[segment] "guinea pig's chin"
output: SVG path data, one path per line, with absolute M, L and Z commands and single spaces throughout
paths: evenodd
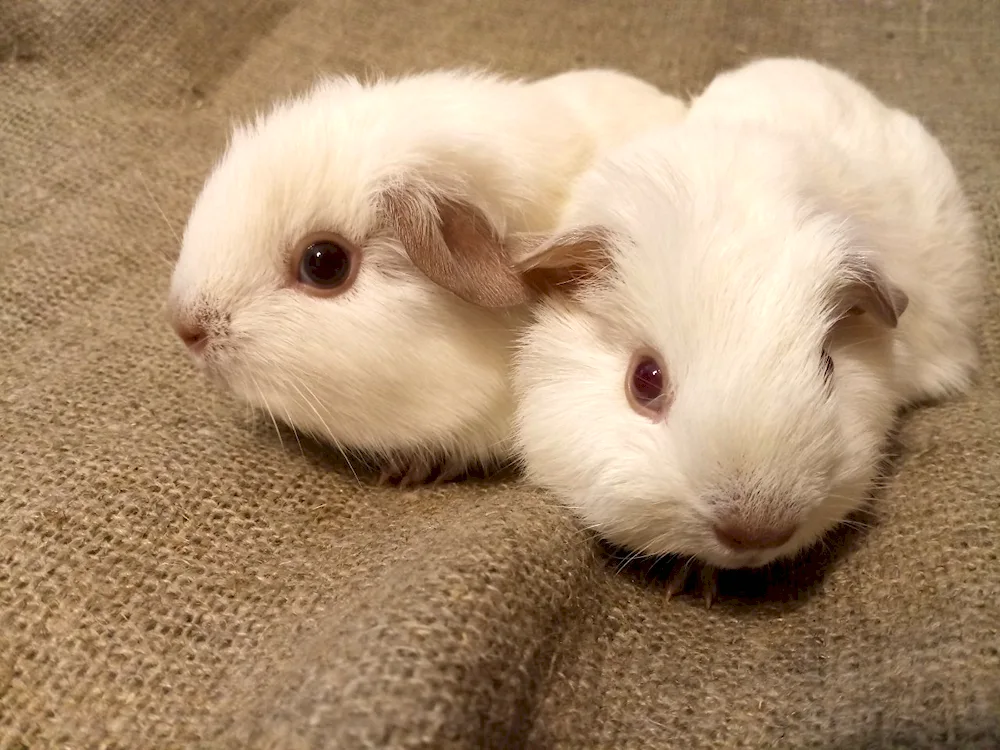
M 196 368 L 215 384 L 228 384 L 227 369 L 212 352 L 204 352 L 200 353 L 191 353 L 190 358 Z
M 781 548 L 770 550 L 750 551 L 742 552 L 730 551 L 704 550 L 696 556 L 703 562 L 720 569 L 750 569 L 764 567 L 777 560 L 794 555 L 800 548 L 793 539 Z
M 242 368 L 237 367 L 224 352 L 209 349 L 199 354 L 191 354 L 190 358 L 199 372 L 215 387 L 235 395 L 245 401 L 253 403 L 254 399 L 250 394 L 249 385 L 245 384 L 246 378 L 242 372 Z
M 215 370 L 210 359 L 207 358 L 205 352 L 197 352 L 187 351 L 186 354 L 188 360 L 195 369 L 214 382 L 217 378 Z
M 715 541 L 714 536 L 706 525 L 703 535 L 694 531 L 693 527 L 689 534 L 680 535 L 669 533 L 670 529 L 650 526 L 640 531 L 635 530 L 625 533 L 611 529 L 597 530 L 609 541 L 633 551 L 642 550 L 644 555 L 655 557 L 676 556 L 680 558 L 693 558 L 707 565 L 722 569 L 748 569 L 764 567 L 777 560 L 792 557 L 815 540 L 812 530 L 804 527 L 782 546 L 774 549 L 737 551 L 724 548 Z

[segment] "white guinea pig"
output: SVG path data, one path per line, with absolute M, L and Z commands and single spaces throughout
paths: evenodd
M 511 232 L 553 229 L 572 181 L 602 151 L 651 126 L 682 118 L 686 105 L 633 77 L 609 70 L 586 70 L 528 83 L 475 72 L 439 71 L 366 83 L 347 77 L 324 80 L 301 97 L 282 102 L 250 125 L 236 127 L 227 150 L 206 182 L 188 220 L 167 303 L 174 327 L 207 373 L 240 398 L 296 428 L 352 451 L 373 456 L 394 478 L 420 482 L 437 469 L 444 476 L 506 457 L 513 409 L 509 370 L 515 330 L 524 320 L 529 293 L 510 265 L 504 241 Z
M 860 506 L 874 480 L 897 410 L 906 403 L 960 392 L 969 385 L 977 366 L 976 326 L 980 305 L 980 265 L 976 225 L 950 163 L 936 140 L 911 116 L 880 104 L 868 91 L 842 74 L 803 60 L 767 60 L 721 75 L 691 106 L 682 124 L 643 136 L 604 159 L 579 180 L 561 229 L 525 248 L 517 263 L 532 285 L 550 290 L 516 357 L 517 433 L 529 479 L 557 493 L 604 538 L 641 553 L 690 555 L 719 568 L 755 567 L 800 551 Z

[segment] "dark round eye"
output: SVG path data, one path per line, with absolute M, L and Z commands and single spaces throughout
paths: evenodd
M 662 413 L 666 405 L 667 377 L 665 370 L 658 358 L 647 352 L 640 352 L 634 356 L 631 363 L 627 380 L 627 394 L 630 403 L 636 411 L 645 416 L 657 416 Z
M 822 362 L 822 370 L 824 379 L 827 384 L 831 384 L 834 372 L 834 362 L 830 354 L 824 349 L 821 354 Z
M 352 255 L 348 250 L 338 243 L 326 240 L 321 240 L 308 245 L 302 253 L 299 269 L 299 280 L 303 283 L 309 284 L 323 290 L 331 290 L 341 286 L 350 278 L 352 267 Z
M 650 357 L 644 357 L 637 362 L 632 372 L 631 389 L 636 399 L 645 404 L 651 403 L 662 395 L 663 387 L 663 375 L 659 363 Z

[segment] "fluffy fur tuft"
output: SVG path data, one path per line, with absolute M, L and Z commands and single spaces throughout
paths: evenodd
M 639 553 L 692 555 L 719 567 L 757 566 L 796 553 L 861 506 L 876 474 L 897 410 L 906 403 L 960 392 L 970 384 L 977 365 L 975 331 L 981 295 L 975 224 L 950 164 L 936 140 L 910 116 L 882 105 L 867 90 L 836 71 L 803 60 L 766 60 L 718 77 L 694 103 L 682 124 L 642 137 L 603 160 L 579 181 L 561 230 L 546 241 L 550 247 L 597 226 L 605 240 L 606 266 L 592 268 L 541 307 L 523 338 L 517 363 L 518 439 L 530 479 L 557 493 L 598 533 Z M 631 409 L 626 394 L 630 358 L 639 348 L 659 351 L 675 395 L 663 421 L 653 421 Z M 767 549 L 736 550 L 722 542 L 714 529 L 728 517 L 765 528 L 795 528 L 788 541 Z M 832 378 L 825 377 L 824 350 L 834 361 Z

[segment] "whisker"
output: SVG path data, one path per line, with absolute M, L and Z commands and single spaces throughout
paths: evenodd
M 174 229 L 161 206 L 154 196 L 141 170 L 137 168 L 136 173 L 147 195 L 154 206 L 159 213 L 178 246 L 182 245 L 179 235 Z M 173 260 L 162 251 L 158 251 L 162 260 L 171 268 L 173 265 Z
M 620 575 L 623 570 L 642 555 L 641 551 L 631 551 L 621 562 L 615 569 L 615 574 Z
M 290 413 L 287 407 L 284 409 L 285 417 L 285 421 L 291 430 L 298 446 L 301 456 L 305 459 L 305 453 L 298 433 L 295 427 Z
M 332 441 L 339 451 L 347 464 L 357 483 L 361 486 L 361 480 L 350 461 L 346 451 L 340 443 L 334 436 L 327 423 L 314 404 L 305 395 L 299 388 L 294 381 L 288 379 L 287 383 L 299 394 L 305 404 L 311 409 L 325 429 L 327 437 Z M 303 382 L 300 383 L 312 397 L 315 401 L 319 401 L 318 396 Z
M 874 336 L 870 336 L 841 343 L 839 343 L 834 351 L 844 354 L 853 354 L 854 350 L 868 346 L 879 341 L 878 337 Z
M 285 448 L 279 427 L 271 409 L 264 398 L 263 393 L 256 380 L 251 375 L 251 380 L 266 411 L 274 427 L 282 450 L 285 450 Z
M 873 525 L 848 519 L 844 519 L 837 524 L 845 527 L 859 530 L 866 531 L 872 528 Z

